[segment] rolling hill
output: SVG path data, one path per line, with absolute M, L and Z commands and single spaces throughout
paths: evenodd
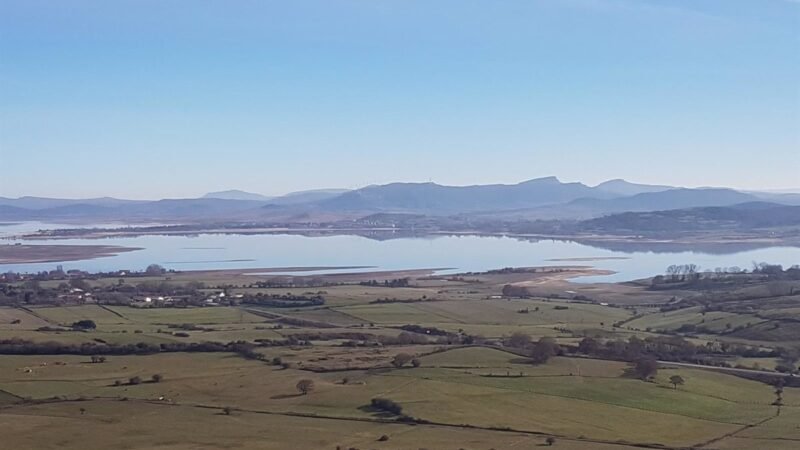
M 0 198 L 0 220 L 64 220 L 89 222 L 110 221 L 161 221 L 194 223 L 213 222 L 330 223 L 339 220 L 352 220 L 376 214 L 413 214 L 434 217 L 450 217 L 489 223 L 493 221 L 567 220 L 578 221 L 629 212 L 645 212 L 764 203 L 758 194 L 723 188 L 693 189 L 631 183 L 623 180 L 612 180 L 593 187 L 577 182 L 562 182 L 555 177 L 545 177 L 514 184 L 498 184 L 463 186 L 448 186 L 431 183 L 395 183 L 371 186 L 356 190 L 328 189 L 296 192 L 273 198 L 238 190 L 209 193 L 201 198 L 146 201 L 108 198 L 82 199 L 58 199 L 23 197 L 18 199 Z M 769 204 L 792 204 L 793 195 L 770 196 Z

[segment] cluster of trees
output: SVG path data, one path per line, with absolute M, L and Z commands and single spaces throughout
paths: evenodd
M 523 286 L 519 286 L 510 284 L 506 284 L 502 289 L 502 294 L 504 297 L 521 298 L 526 298 L 532 296 L 528 289 Z
M 139 376 L 130 377 L 126 383 L 119 380 L 115 380 L 113 384 L 115 386 L 134 385 L 138 385 L 144 383 L 160 383 L 163 379 L 163 375 L 159 374 L 153 374 L 149 380 L 145 381 Z
M 402 330 L 415 333 L 422 334 L 437 336 L 445 336 L 453 334 L 453 333 L 440 329 L 433 327 L 425 327 L 418 325 L 411 324 L 407 324 L 400 327 Z
M 637 377 L 645 381 L 650 381 L 658 374 L 658 363 L 656 359 L 651 357 L 641 357 L 634 361 L 630 369 L 630 372 Z M 673 385 L 673 389 L 677 389 L 678 386 L 685 384 L 685 381 L 683 377 L 679 375 L 673 375 L 669 378 L 669 382 Z
M 250 288 L 285 288 L 308 287 L 317 287 L 336 286 L 344 283 L 326 281 L 329 280 L 323 277 L 281 276 L 276 276 L 266 280 L 258 281 L 252 283 L 247 286 Z
M 504 341 L 506 346 L 520 350 L 528 354 L 534 364 L 541 364 L 547 362 L 551 357 L 563 354 L 563 350 L 552 337 L 541 337 L 538 341 L 534 342 L 530 336 L 520 332 L 515 332 Z
M 400 353 L 396 354 L 390 364 L 397 368 L 401 368 L 410 362 L 413 367 L 420 367 L 421 361 L 406 353 Z
M 246 295 L 240 299 L 241 303 L 248 304 L 253 304 L 262 306 L 279 307 L 307 307 L 325 305 L 325 299 L 320 295 L 309 296 L 305 295 L 294 295 L 288 293 L 284 295 L 278 294 L 265 294 L 260 292 L 254 295 Z
M 412 299 L 403 299 L 391 298 L 387 297 L 383 299 L 377 299 L 370 302 L 370 304 L 379 304 L 402 303 L 416 303 L 429 301 L 433 301 L 432 299 L 428 299 L 426 295 L 424 295 L 420 298 Z
M 704 345 L 696 345 L 682 337 L 674 336 L 654 336 L 643 339 L 633 336 L 626 340 L 602 340 L 590 337 L 586 337 L 581 340 L 575 350 L 580 353 L 601 358 L 634 362 L 644 358 L 681 362 L 697 363 L 709 365 L 730 366 L 718 360 L 718 356 L 732 356 L 770 358 L 778 357 L 792 364 L 800 360 L 800 356 L 796 350 L 782 348 L 766 349 L 738 344 L 714 342 L 709 342 Z
M 658 367 L 658 363 L 656 359 L 651 357 L 641 357 L 633 362 L 631 369 L 635 376 L 645 381 L 651 380 L 653 378 L 657 375 Z
M 92 342 L 87 342 L 79 344 L 74 344 L 58 342 L 37 342 L 15 338 L 11 339 L 0 340 L 0 354 L 9 355 L 58 355 L 62 354 L 85 355 L 120 355 L 149 354 L 173 352 L 227 352 L 238 353 L 244 356 L 254 352 L 259 360 L 262 356 L 254 351 L 255 345 L 244 341 L 238 341 L 226 343 L 209 342 L 195 343 L 183 343 L 175 342 L 156 344 L 142 342 L 133 344 L 104 344 Z
M 92 320 L 87 319 L 83 319 L 75 322 L 70 326 L 76 330 L 93 330 L 97 327 L 96 323 Z
M 53 287 L 43 287 L 39 281 L 31 279 L 20 283 L 0 283 L 0 305 L 81 303 L 86 302 L 90 295 L 96 303 L 116 305 L 129 305 L 138 297 L 150 296 L 154 297 L 165 296 L 173 297 L 175 301 L 174 306 L 199 306 L 203 304 L 206 296 L 201 290 L 205 288 L 204 284 L 196 281 L 180 284 L 165 281 L 149 280 L 134 284 L 121 277 L 116 283 L 107 285 L 91 285 L 86 278 L 72 278 Z
M 692 280 L 699 278 L 700 274 L 698 265 L 694 264 L 685 264 L 681 265 L 670 265 L 666 270 L 666 279 L 672 282 Z
M 394 401 L 390 399 L 384 398 L 372 398 L 370 404 L 371 407 L 376 410 L 396 415 L 401 415 L 403 410 L 401 405 Z
M 755 274 L 765 275 L 771 279 L 777 279 L 800 280 L 800 265 L 794 265 L 789 268 L 784 270 L 782 265 L 776 264 L 770 264 L 761 262 L 763 263 L 754 263 L 752 273 Z
M 65 271 L 60 264 L 54 270 L 31 273 L 22 273 L 10 271 L 0 274 L 0 280 L 5 282 L 30 281 L 51 281 L 81 279 L 95 280 L 101 278 L 126 277 L 134 278 L 138 277 L 159 276 L 169 273 L 174 273 L 174 271 L 168 270 L 157 264 L 152 264 L 142 271 L 130 270 L 125 270 L 90 272 L 78 270 L 73 270 Z
M 427 345 L 431 344 L 444 345 L 456 345 L 461 344 L 468 345 L 476 343 L 481 338 L 468 335 L 451 333 L 434 335 L 435 337 L 414 332 L 408 332 L 404 331 L 395 336 L 379 335 L 364 333 L 321 333 L 317 334 L 324 339 L 312 339 L 316 340 L 341 339 L 349 339 L 341 344 L 346 347 L 367 347 L 379 345 L 383 346 L 400 345 Z M 316 335 L 300 334 L 300 336 L 318 336 Z
M 656 287 L 667 284 L 682 283 L 692 284 L 701 281 L 732 281 L 739 280 L 743 282 L 753 278 L 752 274 L 768 280 L 800 280 L 800 266 L 796 265 L 784 270 L 783 265 L 763 263 L 754 263 L 751 271 L 737 267 L 724 268 L 720 267 L 710 270 L 701 271 L 699 266 L 695 264 L 669 265 L 666 270 L 665 275 L 660 275 L 653 278 L 652 285 Z M 748 277 L 742 276 L 751 275 Z
M 530 267 L 505 267 L 505 268 L 489 270 L 483 273 L 490 275 L 501 274 L 531 273 L 535 273 L 541 270 L 547 270 L 545 269 L 536 268 Z M 471 274 L 471 272 L 467 274 Z
M 357 347 L 381 345 L 383 346 L 400 345 L 426 345 L 441 342 L 432 340 L 428 337 L 420 334 L 407 332 L 401 332 L 396 336 L 376 334 L 352 331 L 346 331 L 330 332 L 319 331 L 315 332 L 308 332 L 294 333 L 288 336 L 286 341 L 286 345 L 302 345 L 306 342 L 315 341 L 345 340 L 341 345 L 345 347 Z
M 405 278 L 393 279 L 389 280 L 389 279 L 380 282 L 376 280 L 371 280 L 358 283 L 363 286 L 384 287 L 394 288 L 405 287 L 410 287 L 410 278 L 404 277 Z

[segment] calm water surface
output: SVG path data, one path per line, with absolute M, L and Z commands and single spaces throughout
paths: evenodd
M 577 281 L 622 281 L 646 277 L 663 272 L 671 264 L 695 263 L 703 269 L 736 266 L 749 269 L 753 262 L 768 262 L 786 265 L 800 264 L 800 247 L 773 247 L 714 254 L 698 251 L 650 251 L 643 249 L 628 251 L 604 249 L 567 241 L 529 241 L 506 237 L 447 236 L 404 238 L 380 241 L 352 235 L 316 237 L 292 235 L 224 235 L 202 234 L 197 236 L 150 236 L 102 239 L 71 239 L 47 241 L 4 241 L 0 244 L 12 242 L 35 243 L 115 245 L 144 248 L 143 250 L 125 253 L 110 257 L 61 263 L 65 269 L 81 269 L 91 271 L 126 269 L 139 271 L 153 262 L 175 270 L 240 268 L 323 266 L 372 266 L 388 270 L 420 268 L 453 268 L 457 271 L 479 271 L 514 266 L 565 265 L 589 265 L 618 272 L 612 276 L 584 277 Z M 65 225 L 30 223 L 0 226 L 0 237 L 43 228 L 61 228 Z M 0 265 L 0 270 L 30 272 L 54 269 L 58 263 Z M 592 261 L 552 261 L 565 258 L 624 258 Z

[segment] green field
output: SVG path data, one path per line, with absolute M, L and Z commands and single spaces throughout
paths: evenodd
M 0 423 L 4 439 L 20 448 L 106 448 L 215 449 L 232 448 L 485 449 L 539 448 L 548 436 L 556 438 L 555 448 L 574 449 L 631 450 L 630 444 L 674 449 L 698 446 L 707 449 L 791 448 L 797 441 L 796 423 L 800 415 L 800 388 L 785 387 L 779 416 L 772 386 L 721 372 L 690 368 L 661 367 L 653 380 L 645 382 L 630 375 L 630 363 L 572 356 L 574 350 L 540 364 L 531 364 L 529 349 L 504 347 L 512 333 L 523 333 L 535 340 L 550 336 L 563 346 L 576 346 L 585 335 L 611 341 L 664 336 L 691 325 L 707 327 L 708 334 L 684 336 L 696 345 L 739 341 L 770 349 L 772 341 L 759 341 L 751 337 L 793 337 L 792 325 L 773 326 L 781 319 L 748 310 L 704 312 L 698 305 L 664 313 L 654 306 L 628 307 L 542 298 L 516 299 L 495 298 L 505 282 L 525 283 L 525 272 L 482 277 L 475 283 L 430 279 L 419 280 L 420 287 L 384 288 L 347 283 L 318 289 L 233 287 L 230 293 L 324 295 L 326 304 L 309 307 L 270 307 L 253 305 L 146 308 L 95 304 L 0 307 L 0 340 L 21 339 L 37 343 L 88 344 L 252 343 L 259 361 L 233 352 L 205 353 L 160 352 L 144 355 L 108 355 L 105 362 L 93 363 L 90 355 L 5 355 L 0 358 L 0 413 L 9 419 Z M 719 355 L 727 364 L 774 370 L 781 358 Z M 370 408 L 375 397 L 392 399 L 415 424 L 397 423 L 398 416 Z M 624 304 L 633 303 L 638 287 L 615 285 L 611 296 L 624 295 Z M 416 366 L 393 367 L 392 361 L 402 353 L 417 359 Z M 295 388 L 300 379 L 312 380 L 315 388 L 305 396 Z M 236 284 L 238 277 L 230 274 L 202 281 Z M 94 320 L 96 329 L 72 330 L 73 322 Z M 603 293 L 601 286 L 575 288 L 593 296 Z M 401 329 L 405 324 L 430 328 L 413 334 Z M 421 299 L 426 301 L 377 303 L 376 299 Z M 675 374 L 686 381 L 676 389 L 669 381 Z M 113 282 L 98 280 L 97 285 L 113 286 Z M 217 292 L 209 286 L 203 296 Z
M 201 405 L 221 408 L 227 406 L 260 412 L 313 414 L 351 420 L 370 420 L 375 414 L 362 408 L 375 396 L 389 397 L 402 405 L 406 413 L 432 422 L 451 425 L 468 424 L 480 427 L 510 427 L 519 431 L 554 434 L 565 439 L 624 440 L 631 442 L 655 442 L 673 446 L 689 446 L 774 416 L 769 386 L 723 374 L 696 370 L 664 370 L 654 384 L 623 377 L 624 364 L 586 359 L 557 358 L 544 365 L 518 364 L 516 355 L 485 348 L 465 348 L 438 353 L 422 358 L 423 367 L 379 371 L 314 374 L 294 369 L 283 370 L 226 354 L 165 354 L 146 356 L 110 357 L 106 363 L 92 364 L 83 356 L 10 356 L 0 359 L 0 391 L 27 398 L 46 399 L 56 396 L 92 399 L 122 398 L 139 399 L 186 407 Z M 114 387 L 113 382 L 138 376 L 147 381 L 155 372 L 163 375 L 163 382 Z M 293 386 L 299 378 L 313 378 L 317 387 L 310 395 L 297 395 Z M 678 372 L 687 380 L 686 385 L 672 390 L 666 378 Z M 138 409 L 141 404 L 132 401 L 116 403 L 120 410 Z M 800 408 L 793 400 L 784 410 Z M 341 384 L 343 376 L 350 378 L 349 384 Z
M 716 332 L 720 332 L 740 326 L 755 325 L 766 321 L 752 314 L 742 314 L 714 311 L 702 313 L 702 307 L 693 307 L 662 313 L 655 313 L 627 322 L 628 327 L 643 329 L 665 330 L 669 331 L 677 329 L 687 324 L 705 327 Z

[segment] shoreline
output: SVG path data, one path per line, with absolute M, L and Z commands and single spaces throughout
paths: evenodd
M 107 229 L 95 229 L 89 228 L 78 230 L 68 234 L 58 229 L 41 231 L 25 234 L 6 236 L 5 240 L 22 240 L 36 241 L 80 239 L 128 238 L 146 236 L 193 236 L 206 234 L 221 235 L 295 235 L 316 237 L 331 236 L 366 236 L 383 234 L 399 238 L 413 236 L 423 237 L 452 236 L 505 237 L 514 239 L 570 241 L 588 245 L 595 244 L 625 244 L 648 245 L 752 245 L 800 247 L 800 238 L 776 236 L 768 237 L 757 234 L 717 234 L 701 233 L 670 237 L 635 235 L 589 234 L 554 234 L 514 233 L 498 231 L 464 230 L 455 231 L 439 230 L 418 231 L 414 230 L 382 227 L 369 227 L 340 229 L 322 228 L 269 227 L 251 228 L 226 228 L 210 227 L 193 230 L 152 230 L 129 228 Z
M 129 247 L 109 245 L 82 245 L 60 244 L 10 244 L 8 245 L 0 245 L 0 265 L 47 263 L 82 261 L 118 255 L 122 253 L 144 250 L 140 247 Z

